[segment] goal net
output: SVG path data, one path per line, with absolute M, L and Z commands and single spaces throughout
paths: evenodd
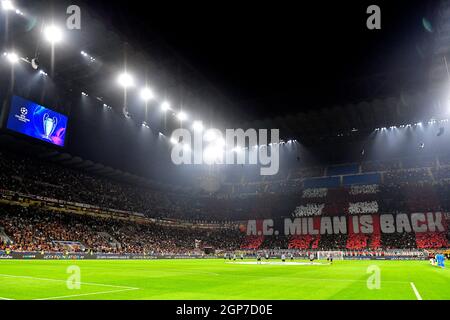
M 317 254 L 317 259 L 320 260 L 325 260 L 329 257 L 332 257 L 334 261 L 335 260 L 343 260 L 344 258 L 344 252 L 342 251 L 318 251 Z

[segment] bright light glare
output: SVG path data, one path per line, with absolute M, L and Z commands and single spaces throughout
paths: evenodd
M 201 121 L 194 121 L 193 126 L 192 126 L 195 131 L 202 131 L 203 129 L 203 125 Z
M 218 148 L 222 148 L 225 147 L 226 144 L 224 139 L 223 138 L 219 138 L 215 143 Z
M 211 129 L 210 129 L 205 132 L 204 139 L 208 142 L 210 142 L 216 139 L 217 137 L 215 130 Z
M 169 110 L 170 110 L 170 103 L 166 101 L 164 101 L 161 105 L 161 110 L 165 112 Z
M 145 88 L 143 89 L 142 89 L 140 94 L 142 99 L 145 101 L 146 101 L 150 100 L 154 98 L 154 94 L 152 90 L 149 88 Z
M 171 137 L 170 142 L 175 145 L 176 144 L 179 142 L 174 138 L 172 138 Z
M 61 29 L 55 26 L 49 26 L 44 29 L 44 35 L 46 40 L 53 44 L 57 43 L 61 41 L 63 37 L 63 34 Z
M 13 1 L 7 0 L 3 0 L 2 3 L 2 9 L 6 11 L 10 11 L 15 10 L 14 6 L 12 2 Z
M 203 153 L 203 159 L 206 163 L 207 164 L 212 164 L 215 162 L 219 162 L 223 160 L 224 151 L 220 148 L 214 147 L 209 147 L 205 149 Z
M 19 60 L 19 58 L 17 54 L 15 53 L 6 53 L 4 54 L 10 63 L 14 64 L 18 62 Z
M 184 121 L 187 120 L 188 116 L 187 118 L 187 114 L 181 111 L 181 113 L 180 111 L 177 115 L 177 117 L 180 121 Z
M 187 152 L 191 150 L 190 146 L 188 145 L 190 144 L 184 144 L 183 147 L 183 151 Z
M 118 78 L 118 83 L 125 88 L 126 88 L 130 87 L 134 85 L 134 81 L 132 77 L 127 73 L 122 73 Z

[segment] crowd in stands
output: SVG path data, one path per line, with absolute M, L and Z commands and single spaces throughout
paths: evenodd
M 302 168 L 292 171 L 291 175 L 291 179 L 300 179 L 310 177 L 319 177 L 324 175 L 324 168 L 322 167 L 310 167 L 308 168 Z
M 306 235 L 286 236 L 282 235 L 266 236 L 247 236 L 240 230 L 232 228 L 212 228 L 206 229 L 187 227 L 164 226 L 154 223 L 142 223 L 70 213 L 46 209 L 33 206 L 25 207 L 14 205 L 0 205 L 0 226 L 12 242 L 6 242 L 0 243 L 0 250 L 10 249 L 14 251 L 25 252 L 33 251 L 58 252 L 73 251 L 103 253 L 167 254 L 180 254 L 191 253 L 204 247 L 211 247 L 215 249 L 227 251 L 241 249 L 257 250 L 262 249 L 300 249 L 323 250 L 365 250 L 370 249 L 377 250 L 381 249 L 448 248 L 448 235 L 443 232 L 421 233 L 370 234 Z M 65 242 L 74 243 L 69 248 Z M 195 245 L 198 241 L 201 245 L 198 249 Z
M 305 204 L 307 205 L 302 205 L 296 208 L 294 214 L 295 218 L 296 217 L 317 216 L 322 214 L 322 211 L 325 206 L 325 204 Z
M 377 185 L 371 184 L 373 185 L 352 185 L 350 189 L 350 195 L 370 194 L 374 194 L 378 193 L 379 189 L 379 186 Z
M 242 249 L 251 249 L 255 250 L 259 248 L 262 244 L 264 240 L 264 236 L 246 236 L 243 241 L 240 247 Z
M 0 153 L 0 189 L 79 203 L 92 205 L 100 207 L 140 213 L 155 218 L 174 218 L 192 220 L 210 220 L 218 207 L 208 207 L 202 206 L 189 194 L 171 192 L 152 189 L 148 187 L 137 186 L 117 181 L 100 176 L 69 168 L 56 164 L 44 162 L 39 160 L 6 153 Z M 236 211 L 222 210 L 221 215 L 215 215 L 217 220 L 230 220 L 239 218 L 232 215 Z
M 348 236 L 348 237 L 346 245 L 346 249 L 354 250 L 365 249 L 368 247 L 368 240 L 369 236 L 364 234 L 352 234 Z
M 386 161 L 371 161 L 363 162 L 361 167 L 363 172 L 382 172 L 392 170 L 397 170 L 401 168 L 400 161 L 396 160 L 388 160 Z
M 390 184 L 409 183 L 432 182 L 432 178 L 428 169 L 426 168 L 419 169 L 413 169 L 393 171 L 389 171 L 384 174 L 385 183 Z
M 303 191 L 303 198 L 324 198 L 327 194 L 328 189 L 326 188 L 309 188 L 304 190 Z
M 13 243 L 0 243 L 0 250 L 8 249 L 25 252 L 32 251 L 63 252 L 67 249 L 60 241 L 69 241 L 81 243 L 80 250 L 86 249 L 98 253 L 123 253 L 172 254 L 194 252 L 196 240 L 200 240 L 202 246 L 210 246 L 217 249 L 234 250 L 239 248 L 243 237 L 241 231 L 230 229 L 207 229 L 172 227 L 155 224 L 145 224 L 108 218 L 104 218 L 45 210 L 40 208 L 4 205 L 0 206 L 0 224 Z
M 445 233 L 437 232 L 432 232 L 428 233 L 417 233 L 416 236 L 416 244 L 417 248 L 447 248 L 449 245 L 449 241 Z
M 411 248 L 415 248 L 416 246 L 415 234 L 413 233 L 408 233 L 407 232 L 403 233 L 381 234 L 381 242 L 384 248 L 389 249 L 394 249 L 398 248 L 400 249 Z
M 242 220 L 260 218 L 295 216 L 300 217 L 329 215 L 450 211 L 450 185 L 445 179 L 450 177 L 450 168 L 420 168 L 392 170 L 395 164 L 379 163 L 368 165 L 365 169 L 383 169 L 385 181 L 380 185 L 375 184 L 336 188 L 315 188 L 301 189 L 299 181 L 290 180 L 262 185 L 251 183 L 241 186 L 240 192 L 256 192 L 259 196 L 236 198 L 196 197 L 188 193 L 173 193 L 129 184 L 96 175 L 35 159 L 4 153 L 0 155 L 0 189 L 108 208 L 140 213 L 153 218 L 165 218 L 208 221 L 215 220 Z M 208 233 L 183 229 L 105 220 L 84 216 L 72 216 L 59 212 L 48 213 L 38 208 L 23 208 L 17 211 L 11 210 L 0 216 L 0 225 L 14 240 L 14 248 L 18 250 L 43 250 L 60 251 L 65 246 L 61 241 L 80 241 L 79 251 L 84 247 L 101 252 L 172 252 L 185 251 L 192 247 L 195 239 L 199 239 L 218 248 L 253 248 L 266 247 L 324 249 L 331 248 L 388 248 L 441 247 L 448 246 L 449 234 L 388 234 L 365 236 L 343 235 L 301 236 L 291 237 L 244 237 L 239 232 L 230 237 L 228 231 L 215 230 Z M 316 169 L 302 172 L 304 176 L 314 173 Z M 278 192 L 289 187 L 292 192 Z M 280 189 L 270 189 L 276 184 Z M 112 239 L 104 238 L 106 232 Z M 119 248 L 111 243 L 121 243 Z
M 360 214 L 377 213 L 379 209 L 377 201 L 372 201 L 370 202 L 363 202 L 349 203 L 349 213 L 352 214 Z
M 341 234 L 331 235 L 325 234 L 320 236 L 320 240 L 318 244 L 318 249 L 323 250 L 328 250 L 341 249 L 346 247 L 347 239 L 347 235 L 345 234 Z
M 317 249 L 320 238 L 320 236 L 306 235 L 294 235 L 296 236 L 291 236 L 289 239 L 288 248 L 291 249 Z

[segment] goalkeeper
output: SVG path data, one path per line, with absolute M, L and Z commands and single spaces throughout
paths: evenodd
M 443 254 L 437 254 L 435 260 L 436 258 L 436 263 L 438 267 L 445 268 L 445 258 Z

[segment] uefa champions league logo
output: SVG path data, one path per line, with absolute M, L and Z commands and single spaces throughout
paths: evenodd
M 43 118 L 44 138 L 48 140 L 50 140 L 50 137 L 53 133 L 57 125 L 57 121 L 58 122 L 56 117 L 51 118 L 48 113 L 46 113 Z
M 18 120 L 24 123 L 26 123 L 30 121 L 31 120 L 27 118 L 28 110 L 26 107 L 21 107 L 20 110 L 20 114 L 16 114 L 15 116 L 17 119 Z

